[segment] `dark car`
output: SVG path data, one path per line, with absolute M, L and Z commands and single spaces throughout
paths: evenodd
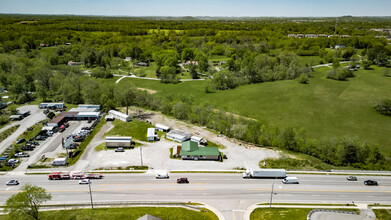
M 63 124 L 66 128 L 69 127 L 69 123 L 67 122 L 66 122 Z
M 177 178 L 177 183 L 189 183 L 188 179 L 186 178 L 179 178 L 178 180 Z
M 21 150 L 26 151 L 33 151 L 34 149 L 34 147 L 30 146 L 23 146 L 21 149 Z
M 365 182 L 364 180 L 364 185 L 367 185 L 378 186 L 378 185 L 377 181 L 371 180 L 366 180 Z
M 20 138 L 22 139 L 18 139 L 16 142 L 16 144 L 18 144 L 22 143 L 26 141 L 24 138 Z
M 353 176 L 348 176 L 347 179 L 349 181 L 357 181 L 357 177 Z
M 84 138 L 86 137 L 82 136 L 77 136 L 74 138 L 74 142 L 80 142 L 84 141 Z
M 39 145 L 39 142 L 33 141 L 29 141 L 26 143 L 33 145 Z
M 91 128 L 89 127 L 82 127 L 81 130 L 91 130 Z
M 121 147 L 117 148 L 116 147 L 115 152 L 124 152 L 124 149 Z
M 46 136 L 45 136 L 40 135 L 36 137 L 35 140 L 46 140 Z

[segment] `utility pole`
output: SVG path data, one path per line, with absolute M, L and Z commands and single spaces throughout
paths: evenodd
M 272 185 L 272 188 L 270 200 L 270 204 L 269 208 L 271 208 L 272 204 L 272 200 L 274 191 L 274 182 Z
M 143 166 L 142 152 L 142 146 L 140 146 L 140 154 L 141 166 Z
M 91 188 L 91 183 L 92 182 L 88 183 L 90 195 L 91 204 L 92 210 L 94 207 L 93 206 L 93 202 Z

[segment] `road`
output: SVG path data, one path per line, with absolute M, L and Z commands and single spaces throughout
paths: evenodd
M 242 179 L 240 174 L 199 174 L 191 173 L 179 174 L 175 173 L 170 175 L 170 179 L 155 179 L 153 173 L 144 174 L 107 174 L 103 180 L 92 180 L 93 200 L 97 202 L 128 201 L 164 201 L 201 202 L 213 207 L 227 220 L 244 219 L 244 215 L 247 208 L 256 203 L 269 203 L 272 183 L 274 183 L 274 189 L 273 202 L 278 203 L 352 203 L 373 203 L 377 202 L 383 204 L 391 203 L 391 177 L 370 177 L 358 176 L 358 181 L 349 183 L 344 175 L 296 175 L 301 183 L 297 185 L 283 185 L 280 180 L 268 179 Z M 10 195 L 17 192 L 18 186 L 5 186 L 5 182 L 11 179 L 17 179 L 23 184 L 28 182 L 43 187 L 49 191 L 53 196 L 51 203 L 60 204 L 76 202 L 89 202 L 88 185 L 79 185 L 77 180 L 49 181 L 46 175 L 16 175 L 8 174 L 0 177 L 0 202 L 4 203 Z M 367 179 L 373 179 L 379 181 L 379 186 L 365 186 L 362 181 Z M 190 184 L 176 184 L 176 178 L 188 177 Z

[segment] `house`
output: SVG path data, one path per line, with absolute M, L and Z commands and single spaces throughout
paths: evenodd
M 127 122 L 131 121 L 131 120 L 130 116 L 120 112 L 114 110 L 110 110 L 108 116 L 110 116 L 116 119 L 117 119 Z
M 132 137 L 106 137 L 106 145 L 108 148 L 112 147 L 116 148 L 117 147 L 131 147 L 132 145 Z
M 64 112 L 60 113 L 57 117 L 53 118 L 48 124 L 48 126 L 59 126 L 63 124 L 65 122 L 71 120 L 95 120 L 99 118 L 100 117 L 100 113 L 98 112 L 76 112 L 70 111 L 68 112 Z
M 64 103 L 41 103 L 40 106 L 40 108 L 45 108 L 54 109 L 65 108 L 65 107 Z
M 158 124 L 156 124 L 155 127 L 158 131 L 167 132 L 171 131 L 170 130 L 170 127 L 164 125 Z
M 150 66 L 149 65 L 149 63 L 143 62 L 139 62 L 135 65 L 139 66 L 146 67 Z
M 347 47 L 345 45 L 341 44 L 337 44 L 336 46 L 335 44 L 335 49 L 342 48 L 340 49 L 344 49 Z
M 181 146 L 175 146 L 173 147 L 172 156 L 176 158 L 180 157 Z
M 182 143 L 182 146 L 180 151 L 180 155 L 183 160 L 220 160 L 221 158 L 220 151 L 219 153 L 218 147 L 199 147 L 198 143 L 193 141 L 187 141 Z
M 167 133 L 166 138 L 176 141 L 181 142 L 189 140 L 191 136 L 191 134 L 187 132 L 182 131 L 175 129 L 176 130 L 171 130 L 171 131 Z
M 67 159 L 65 158 L 57 158 L 53 160 L 52 165 L 55 166 L 66 166 L 67 164 Z
M 155 131 L 155 128 L 148 128 L 147 131 L 147 137 L 148 141 L 154 141 L 158 139 L 158 137 Z
M 82 65 L 83 63 L 82 62 L 78 62 L 68 61 L 67 65 L 70 66 Z

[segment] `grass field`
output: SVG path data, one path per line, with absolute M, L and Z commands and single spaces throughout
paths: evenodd
M 154 127 L 154 126 L 146 122 L 139 121 L 137 120 L 133 120 L 130 122 L 124 122 L 119 120 L 115 120 L 113 123 L 115 127 L 105 134 L 105 136 L 129 136 L 136 140 L 144 141 L 148 141 L 147 138 L 147 128 Z
M 283 220 L 300 219 L 305 220 L 307 217 L 308 213 L 312 210 L 314 209 L 310 208 L 259 208 L 254 210 L 250 216 L 250 220 L 269 220 L 273 219 L 278 220 Z M 344 209 L 342 210 L 355 211 L 359 211 L 357 210 Z
M 391 209 L 373 209 L 374 212 L 376 216 L 376 220 L 391 220 Z
M 193 220 L 191 219 L 204 220 L 216 220 L 218 219 L 216 215 L 208 210 L 205 212 L 199 212 L 190 210 L 183 208 L 162 208 L 140 207 L 135 208 L 97 208 L 92 210 L 90 209 L 76 209 L 68 210 L 50 211 L 40 212 L 40 219 L 45 220 L 61 220 L 65 219 L 80 220 L 92 219 L 97 220 L 104 220 L 121 219 L 134 220 L 139 218 L 147 214 L 164 219 Z M 8 215 L 0 215 L 0 220 L 8 219 Z
M 316 68 L 308 84 L 300 84 L 295 80 L 288 80 L 256 84 L 240 86 L 235 89 L 206 94 L 204 90 L 204 82 L 184 82 L 173 85 L 149 80 L 125 79 L 120 82 L 132 84 L 138 87 L 159 91 L 155 95 L 176 94 L 183 94 L 193 97 L 196 102 L 206 102 L 225 109 L 229 112 L 256 119 L 270 126 L 291 127 L 298 129 L 304 128 L 306 136 L 323 139 L 347 136 L 352 137 L 364 142 L 375 143 L 379 144 L 381 151 L 391 158 L 391 140 L 389 136 L 391 132 L 391 117 L 379 114 L 372 108 L 376 99 L 391 98 L 391 77 L 382 76 L 380 68 L 375 67 L 371 70 L 363 70 L 355 71 L 356 76 L 348 81 L 338 81 L 326 79 L 325 74 L 331 69 L 326 67 Z

